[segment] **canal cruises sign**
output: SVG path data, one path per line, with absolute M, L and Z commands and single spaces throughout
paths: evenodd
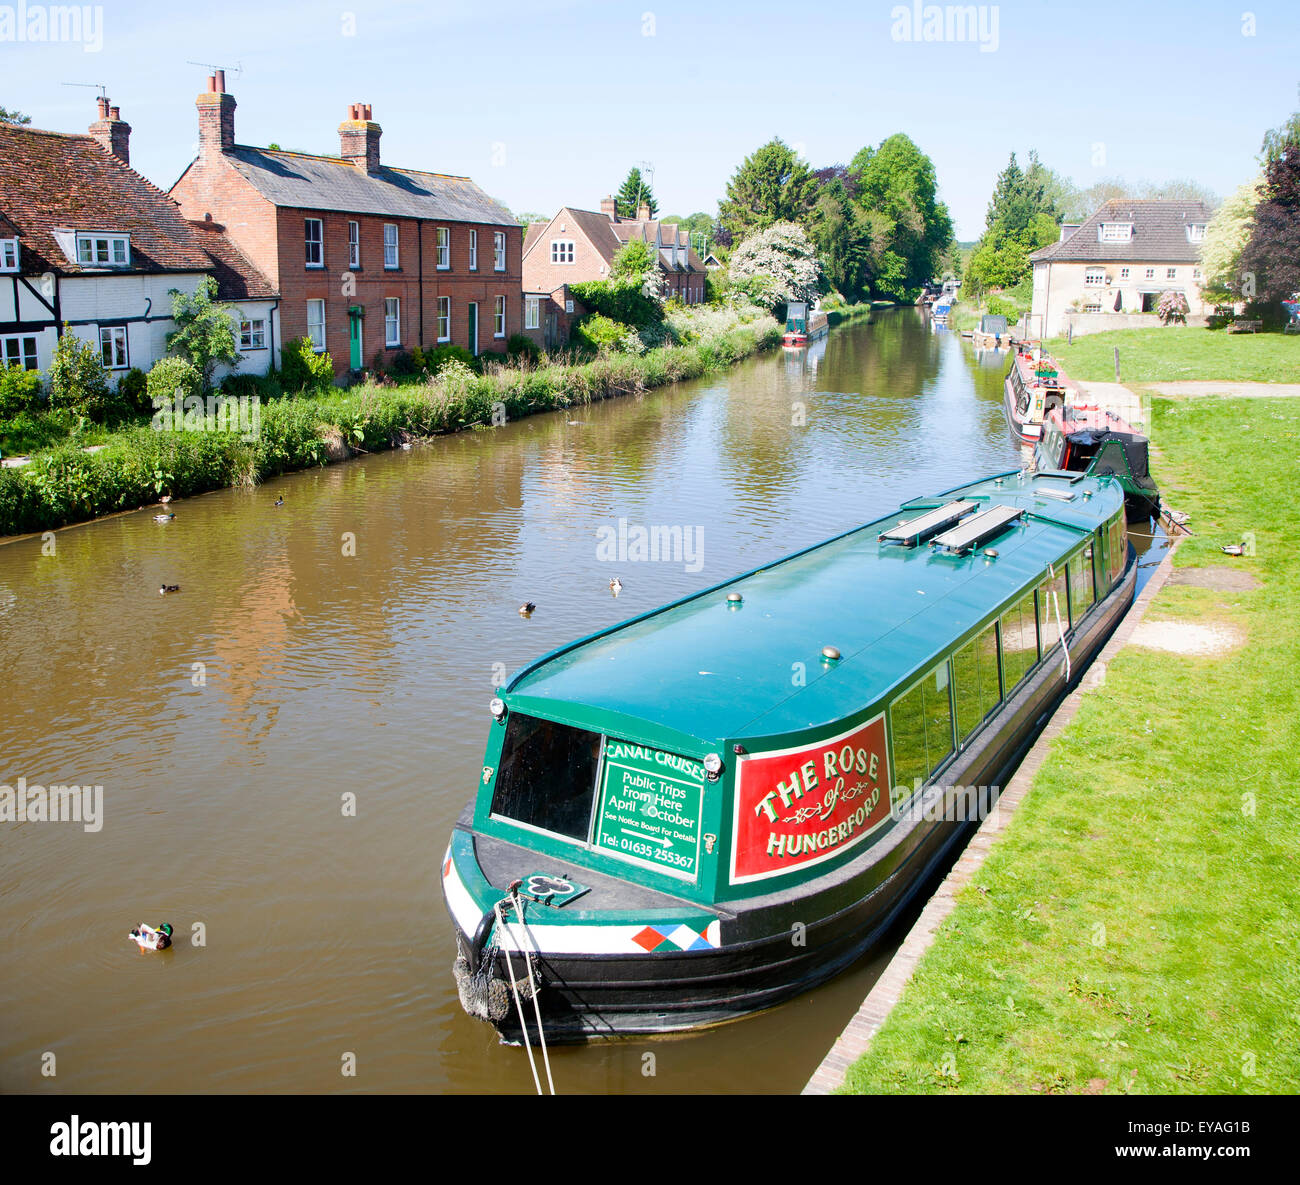
M 743 756 L 737 765 L 731 875 L 732 884 L 758 881 L 824 862 L 858 845 L 889 819 L 891 803 L 885 719 L 883 713 L 849 731 L 813 745 Z
M 701 832 L 700 817 L 705 770 L 698 761 L 639 745 L 611 740 L 605 748 L 599 815 L 595 843 L 599 850 L 670 875 L 693 881 L 697 878 Z

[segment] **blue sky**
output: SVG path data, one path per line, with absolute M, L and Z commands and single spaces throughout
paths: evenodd
M 102 49 L 87 53 L 81 45 L 0 41 L 0 104 L 30 113 L 37 127 L 82 132 L 93 117 L 95 91 L 62 86 L 64 82 L 103 83 L 132 126 L 132 164 L 165 190 L 194 155 L 195 101 L 207 72 L 189 61 L 229 65 L 239 142 L 337 153 L 337 127 L 351 101 L 369 102 L 383 128 L 382 157 L 390 164 L 468 175 L 516 211 L 553 212 L 561 203 L 594 208 L 636 162 L 650 161 L 662 213 L 712 212 L 738 162 L 775 134 L 798 146 L 813 166 L 847 161 L 863 146 L 903 130 L 932 157 L 961 238 L 977 237 L 993 182 L 1009 151 L 1037 148 L 1044 162 L 1085 186 L 1109 175 L 1156 181 L 1188 176 L 1224 195 L 1252 175 L 1262 134 L 1300 106 L 1300 5 L 1293 0 L 1137 0 L 983 6 L 987 33 L 996 9 L 997 49 L 974 42 L 896 39 L 906 28 L 890 3 L 682 3 L 675 0 L 489 0 L 477 4 L 372 0 L 303 4 L 225 0 L 213 5 L 104 3 Z

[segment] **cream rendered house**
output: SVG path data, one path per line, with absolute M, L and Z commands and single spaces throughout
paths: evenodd
M 1201 299 L 1200 249 L 1211 213 L 1200 201 L 1118 199 L 1107 203 L 1081 224 L 1063 224 L 1059 241 L 1032 254 L 1033 294 L 1029 331 L 1033 336 L 1050 337 L 1064 335 L 1071 326 L 1074 334 L 1160 324 L 1154 313 L 1161 294 L 1168 290 L 1180 291 L 1188 301 L 1188 323 L 1202 323 L 1211 310 Z

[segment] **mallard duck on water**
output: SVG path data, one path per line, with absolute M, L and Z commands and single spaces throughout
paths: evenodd
M 152 519 L 157 523 L 165 524 L 170 522 L 175 519 L 176 515 L 173 511 L 172 513 L 162 514 L 155 514 Z
M 520 606 L 518 611 L 520 616 L 526 618 L 530 617 L 536 608 L 536 604 L 530 601 Z
M 159 594 L 163 595 L 180 591 L 180 585 L 175 585 L 161 584 L 159 590 Z
M 141 923 L 138 928 L 129 932 L 129 938 L 136 942 L 141 951 L 150 950 L 164 950 L 172 945 L 173 928 L 169 923 L 164 923 L 156 929 L 145 924 Z

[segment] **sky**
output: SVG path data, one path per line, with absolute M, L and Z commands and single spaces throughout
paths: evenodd
M 995 178 L 1014 149 L 1023 163 L 1028 150 L 1083 188 L 1108 176 L 1156 182 L 1189 176 L 1223 197 L 1255 174 L 1262 135 L 1300 107 L 1300 4 L 1295 0 L 1144 0 L 976 5 L 973 36 L 925 37 L 948 6 L 911 3 L 680 2 L 676 0 L 433 0 L 343 0 L 329 4 L 222 1 L 214 4 L 107 3 L 93 6 L 80 43 L 17 40 L 40 4 L 0 4 L 0 105 L 28 113 L 37 127 L 77 133 L 94 119 L 95 88 L 66 83 L 103 85 L 132 128 L 131 164 L 161 188 L 168 190 L 195 154 L 197 129 L 194 99 L 206 87 L 207 65 L 226 66 L 239 143 L 337 154 L 337 129 L 351 102 L 368 102 L 383 130 L 381 154 L 387 164 L 469 176 L 514 211 L 550 215 L 563 204 L 595 209 L 635 165 L 650 164 L 661 214 L 712 213 L 742 158 L 778 134 L 815 166 L 848 162 L 862 148 L 904 131 L 932 158 L 960 240 L 978 238 Z

